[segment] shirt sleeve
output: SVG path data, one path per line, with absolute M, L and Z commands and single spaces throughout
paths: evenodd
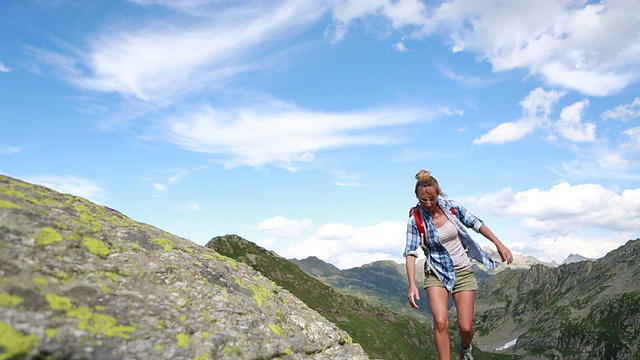
M 403 255 L 405 257 L 411 255 L 418 257 L 418 249 L 420 245 L 420 235 L 414 218 L 410 217 L 407 223 L 406 239 L 406 243 L 405 248 Z
M 454 201 L 450 201 L 451 205 L 456 211 L 458 219 L 460 220 L 462 224 L 478 233 L 479 233 L 480 229 L 483 224 L 483 221 L 477 217 L 460 204 Z

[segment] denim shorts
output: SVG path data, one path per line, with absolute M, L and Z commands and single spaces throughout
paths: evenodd
M 455 271 L 456 280 L 453 288 L 452 293 L 463 291 L 474 291 L 478 289 L 478 285 L 473 271 L 471 267 L 464 269 Z M 428 267 L 426 267 L 424 277 L 424 288 L 432 287 L 437 286 L 441 287 L 445 287 L 435 274 L 434 272 L 430 271 Z

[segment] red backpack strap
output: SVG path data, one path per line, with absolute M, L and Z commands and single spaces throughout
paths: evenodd
M 410 216 L 413 216 L 415 220 L 417 229 L 418 229 L 420 235 L 421 241 L 421 245 L 426 248 L 426 236 L 424 224 L 422 217 L 419 210 L 417 206 L 414 206 L 410 211 Z

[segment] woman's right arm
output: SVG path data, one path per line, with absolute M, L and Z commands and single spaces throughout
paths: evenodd
M 406 262 L 406 268 L 407 276 L 409 284 L 408 299 L 412 307 L 417 309 L 418 306 L 416 301 L 420 300 L 419 292 L 416 285 L 416 278 L 415 274 L 416 274 L 415 268 L 416 256 L 412 255 L 405 256 Z

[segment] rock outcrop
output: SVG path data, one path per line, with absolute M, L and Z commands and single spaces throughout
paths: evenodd
M 212 250 L 149 225 L 134 221 L 114 210 L 94 204 L 82 198 L 64 194 L 0 175 L 0 359 L 339 359 L 368 359 L 360 345 L 352 343 L 350 336 L 287 291 L 244 264 L 239 263 Z

